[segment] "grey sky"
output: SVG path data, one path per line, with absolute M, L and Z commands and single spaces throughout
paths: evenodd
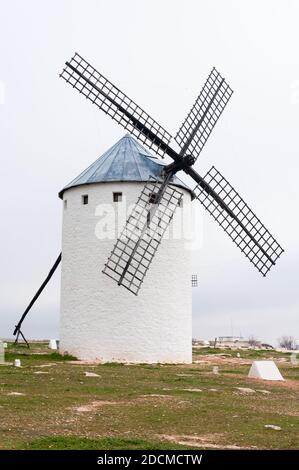
M 60 250 L 61 222 L 61 202 L 57 196 L 59 190 L 126 133 L 57 77 L 66 61 L 76 50 L 170 131 L 175 134 L 213 66 L 223 74 L 235 92 L 196 165 L 196 169 L 203 175 L 213 164 L 233 184 L 286 251 L 266 279 L 262 278 L 207 214 L 203 216 L 203 246 L 194 256 L 194 272 L 198 273 L 200 287 L 194 290 L 194 336 L 207 338 L 231 333 L 257 336 L 273 343 L 282 333 L 299 337 L 298 263 L 299 259 L 298 236 L 298 130 L 299 96 L 298 31 L 299 5 L 297 1 L 215 1 L 99 0 L 1 1 L 0 56 L 0 149 L 2 174 L 1 183 L 1 273 L 0 336 L 10 336 L 14 325 Z M 49 337 L 58 335 L 59 299 L 59 273 L 55 278 L 30 315 L 23 331 L 30 337 Z M 202 211 L 197 203 L 196 211 Z

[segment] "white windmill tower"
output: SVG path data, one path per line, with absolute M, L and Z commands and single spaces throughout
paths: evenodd
M 172 136 L 135 103 L 117 88 L 79 55 L 75 54 L 65 67 L 60 76 L 74 88 L 161 157 L 168 155 L 174 162 L 163 166 L 131 137 L 125 137 L 60 192 L 64 205 L 62 254 L 59 255 L 46 279 L 31 301 L 13 332 L 19 337 L 23 320 L 62 260 L 61 329 L 61 349 L 84 359 L 128 362 L 191 362 L 191 277 L 190 254 L 186 248 L 182 237 L 165 240 L 165 234 L 179 205 L 188 205 L 192 198 L 199 200 L 216 221 L 264 277 L 284 251 L 281 247 L 237 192 L 214 166 L 202 177 L 192 168 L 232 94 L 232 90 L 221 75 L 213 68 L 204 86 L 175 138 L 180 150 L 176 151 L 170 144 Z M 103 204 L 115 208 L 121 203 L 120 198 L 128 205 L 136 203 L 119 236 L 109 230 L 115 226 L 108 223 L 108 237 L 99 236 L 97 218 L 102 214 Z M 175 175 L 181 169 L 197 183 L 192 193 Z
M 60 196 L 63 200 L 63 224 L 62 261 L 60 351 L 67 351 L 79 358 L 102 361 L 125 362 L 191 362 L 192 309 L 191 300 L 191 252 L 186 248 L 184 234 L 174 237 L 170 226 L 169 236 L 164 239 L 138 296 L 133 296 L 129 290 L 120 288 L 108 277 L 101 272 L 117 238 L 117 221 L 122 226 L 126 220 L 124 216 L 127 209 L 134 205 L 143 187 L 150 177 L 159 178 L 162 167 L 158 160 L 152 158 L 148 151 L 129 135 L 124 137 L 60 192 Z M 186 207 L 191 201 L 191 192 L 175 175 L 170 187 L 182 196 L 181 207 Z

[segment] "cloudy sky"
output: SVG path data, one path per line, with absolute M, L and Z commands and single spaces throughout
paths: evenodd
M 126 133 L 57 77 L 66 61 L 76 50 L 170 131 L 175 134 L 214 65 L 225 77 L 235 92 L 195 167 L 202 175 L 214 164 L 236 188 L 286 250 L 267 278 L 262 278 L 210 217 L 194 207 L 204 237 L 200 249 L 194 252 L 194 272 L 198 273 L 199 287 L 193 290 L 194 337 L 208 338 L 229 334 L 254 335 L 273 344 L 283 333 L 299 337 L 298 224 L 298 169 L 299 64 L 298 59 L 299 33 L 299 3 L 295 0 L 268 1 L 174 0 L 108 0 L 25 0 L 1 0 L 0 67 L 1 229 L 0 233 L 1 265 L 0 337 L 11 336 L 13 327 L 61 249 L 61 202 L 57 196 L 58 191 Z M 59 271 L 32 311 L 24 327 L 25 334 L 31 338 L 56 337 L 58 333 L 60 276 Z

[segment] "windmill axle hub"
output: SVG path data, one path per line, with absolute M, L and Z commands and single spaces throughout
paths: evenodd
M 174 174 L 179 171 L 191 167 L 195 162 L 195 158 L 191 155 L 186 155 L 177 160 L 170 164 L 165 166 L 164 170 L 167 175 L 169 173 Z

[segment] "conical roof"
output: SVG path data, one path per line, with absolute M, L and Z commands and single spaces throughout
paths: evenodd
M 77 186 L 96 183 L 117 181 L 124 182 L 128 181 L 137 182 L 146 182 L 151 176 L 159 179 L 163 163 L 153 156 L 128 133 L 86 169 L 59 192 L 59 197 L 62 198 L 65 190 Z M 170 183 L 192 192 L 189 187 L 178 178 L 175 175 Z

